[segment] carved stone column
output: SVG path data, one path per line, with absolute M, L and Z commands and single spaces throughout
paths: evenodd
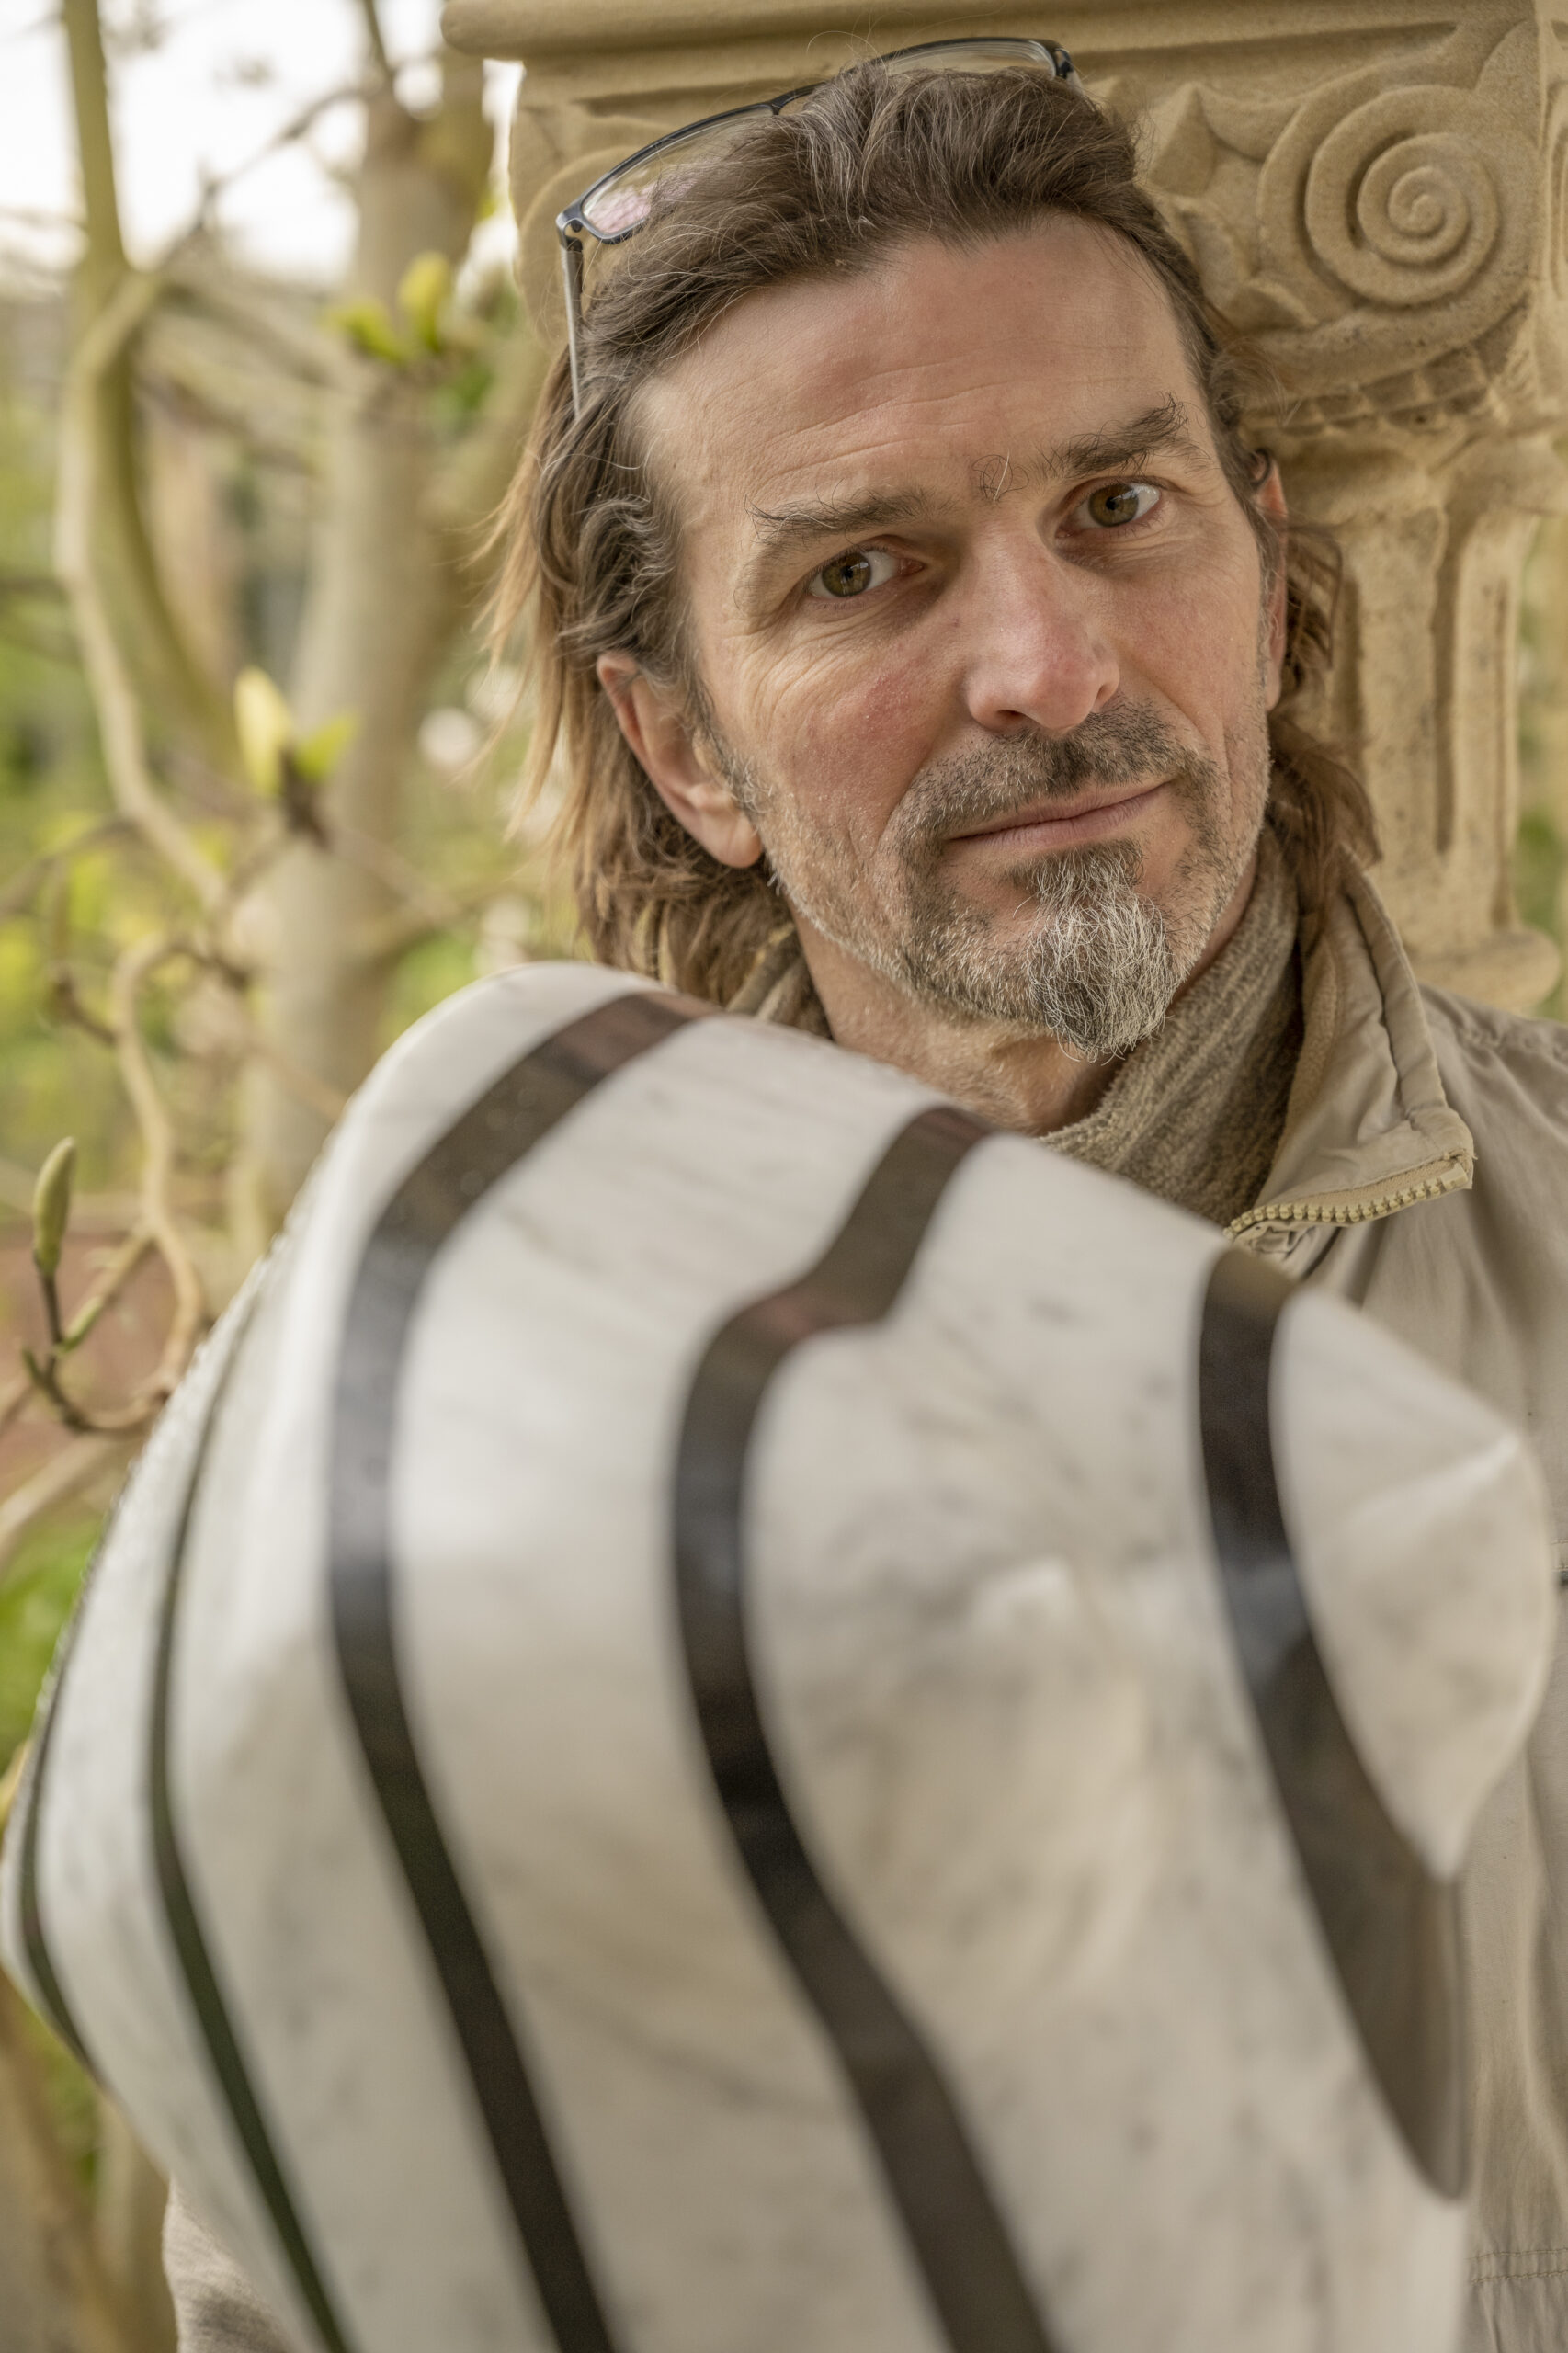
M 1380 880 L 1423 974 L 1506 1006 L 1528 1006 L 1551 986 L 1557 952 L 1515 917 L 1510 870 L 1517 812 L 1515 691 L 1517 587 L 1536 518 L 1568 508 L 1568 480 L 1551 441 L 1568 424 L 1568 25 L 1545 0 L 1474 0 L 1436 14 L 1407 0 L 1080 0 L 1046 9 L 991 9 L 976 1 L 881 0 L 875 49 L 955 32 L 1049 32 L 1070 47 L 1094 95 L 1145 118 L 1148 178 L 1221 310 L 1268 355 L 1291 393 L 1284 429 L 1273 428 L 1294 511 L 1335 529 L 1347 559 L 1341 643 L 1325 719 L 1356 751 L 1376 802 L 1386 851 Z M 446 29 L 457 45 L 527 62 L 512 148 L 525 293 L 542 326 L 559 319 L 553 213 L 628 150 L 691 118 L 818 76 L 867 50 L 863 0 L 447 0 Z

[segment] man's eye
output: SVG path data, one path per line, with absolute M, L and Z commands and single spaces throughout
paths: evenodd
M 1091 494 L 1084 503 L 1084 510 L 1092 523 L 1102 528 L 1123 526 L 1140 519 L 1157 504 L 1160 494 L 1153 484 L 1136 482 L 1122 482 L 1103 486 Z
M 852 598 L 887 583 L 897 572 L 897 559 L 885 550 L 854 549 L 837 554 L 809 581 L 806 593 L 817 598 Z

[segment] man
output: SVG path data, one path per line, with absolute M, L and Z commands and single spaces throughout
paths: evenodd
M 1277 471 L 1240 438 L 1242 365 L 1135 179 L 1131 144 L 1040 44 L 990 43 L 856 69 L 817 93 L 687 143 L 647 206 L 645 173 L 602 192 L 599 224 L 621 243 L 596 258 L 511 504 L 500 627 L 527 626 L 540 688 L 531 770 L 564 780 L 563 821 L 595 951 L 746 1013 L 795 1022 L 917 1074 L 984 1114 L 1204 1213 L 1297 1275 L 1346 1293 L 1529 1427 L 1567 1519 L 1568 1241 L 1558 1209 L 1568 1171 L 1568 1057 L 1561 1032 L 1420 990 L 1362 869 L 1373 847 L 1364 797 L 1289 715 L 1327 639 L 1324 558 L 1288 539 Z M 1554 1684 L 1530 1759 L 1500 1792 L 1480 1832 L 1466 1893 L 1476 2073 L 1479 2224 L 1471 2346 L 1537 2353 L 1568 2343 L 1568 2013 L 1556 1913 L 1568 1887 L 1563 1695 Z M 192 2313 L 205 2256 L 177 2211 L 170 2272 Z M 256 2341 L 224 2330 L 215 2291 L 204 2343 Z

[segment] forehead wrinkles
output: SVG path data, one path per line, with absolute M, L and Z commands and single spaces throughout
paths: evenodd
M 1041 415 L 1039 391 L 1026 373 L 975 383 L 971 378 L 926 392 L 848 399 L 801 418 L 774 415 L 759 439 L 752 422 L 777 404 L 766 384 L 715 386 L 665 377 L 642 389 L 642 444 L 668 501 L 678 502 L 682 524 L 712 513 L 733 522 L 808 498 L 826 506 L 876 495 L 895 474 L 901 487 L 921 481 L 935 505 L 995 504 L 1013 491 L 1046 486 L 1065 475 L 1181 446 L 1193 458 L 1213 458 L 1210 419 L 1178 343 L 1179 398 L 1165 369 L 1101 369 L 1062 389 L 1052 413 Z M 1010 399 L 1016 415 L 999 414 Z
M 1066 286 L 1066 312 L 1060 314 L 1061 290 L 1045 289 L 1051 353 L 1080 361 L 1084 390 L 1119 387 L 1129 369 L 1150 358 L 1150 343 L 1169 335 L 1191 376 L 1189 339 L 1168 290 L 1138 251 L 1101 225 L 1060 217 L 960 252 L 935 239 L 909 239 L 848 274 L 789 279 L 753 290 L 714 321 L 657 381 L 695 412 L 711 409 L 714 388 L 708 361 L 729 376 L 729 414 L 742 427 L 753 413 L 734 404 L 738 386 L 768 384 L 779 438 L 812 438 L 891 409 L 903 415 L 1016 394 L 1025 386 L 1015 332 L 1003 333 L 992 301 L 984 303 L 979 333 L 964 332 L 960 313 L 978 297 L 970 282 L 976 263 L 1044 238 L 1051 274 L 1061 277 L 1049 247 L 1065 238 L 1098 248 L 1093 259 L 1081 255 Z M 1027 255 L 1006 267 L 1027 282 L 1032 272 Z M 1020 282 L 1016 301 L 1029 305 L 1029 288 Z M 1110 283 L 1086 284 L 1103 271 Z
M 903 468 L 915 461 L 967 491 L 983 486 L 991 495 L 994 475 L 1040 475 L 1040 449 L 1053 439 L 1052 417 L 1066 403 L 1079 429 L 1105 405 L 1121 406 L 1133 378 L 1155 380 L 1145 355 L 1111 368 L 1101 364 L 1060 389 L 1043 415 L 1041 389 L 1025 370 L 974 375 L 971 354 L 954 353 L 918 369 L 859 372 L 850 383 L 812 389 L 821 394 L 807 414 L 780 413 L 793 388 L 766 382 L 767 371 L 746 371 L 752 381 L 720 390 L 697 381 L 683 405 L 678 384 L 667 388 L 683 426 L 699 423 L 710 466 L 729 465 L 720 479 L 737 506 L 767 506 L 802 483 L 824 496 L 840 494 L 844 472 L 892 458 Z M 759 446 L 753 427 L 759 412 L 768 415 L 767 438 Z M 741 468 L 751 473 L 749 492 L 742 494 Z
M 812 471 L 867 463 L 928 433 L 931 457 L 943 460 L 971 487 L 971 469 L 1000 449 L 1040 441 L 1048 420 L 1028 412 L 1039 390 L 1011 346 L 987 351 L 948 329 L 937 350 L 923 347 L 909 324 L 918 308 L 902 297 L 896 252 L 883 267 L 857 272 L 850 281 L 790 280 L 747 296 L 636 393 L 645 447 L 656 439 L 665 459 L 675 456 L 688 497 L 733 506 L 767 506 Z M 1150 338 L 1169 332 L 1185 377 L 1190 375 L 1190 358 L 1165 290 L 1114 241 L 1096 240 L 1142 317 L 1108 335 L 1102 309 L 1061 330 L 1055 349 L 1079 362 L 1060 390 L 1070 399 L 1114 398 L 1134 368 L 1148 372 Z M 778 316 L 814 301 L 793 335 L 779 335 Z M 907 347 L 879 361 L 875 347 L 881 337 L 910 337 Z M 967 453 L 953 447 L 960 428 L 973 434 Z M 767 423 L 766 446 L 755 447 L 757 419 Z
M 643 435 L 647 452 L 658 449 L 662 486 L 679 494 L 687 512 L 703 507 L 725 510 L 738 517 L 806 494 L 827 499 L 864 490 L 869 474 L 886 460 L 941 471 L 950 487 L 962 488 L 968 480 L 968 464 L 953 442 L 951 425 L 942 430 L 949 398 L 937 392 L 914 401 L 891 393 L 885 398 L 845 399 L 797 417 L 773 415 L 762 438 L 752 428 L 772 401 L 772 391 L 754 382 L 721 388 L 695 381 L 688 389 L 667 378 L 645 388 L 644 413 L 653 429 Z M 972 396 L 983 397 L 989 387 L 965 387 Z

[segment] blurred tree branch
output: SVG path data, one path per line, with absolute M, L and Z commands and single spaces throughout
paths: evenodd
M 121 365 L 126 347 L 160 296 L 162 282 L 156 276 L 126 270 L 76 347 L 68 369 L 61 425 L 55 550 L 56 570 L 67 595 L 98 718 L 111 790 L 119 807 L 208 910 L 216 906 L 224 891 L 222 872 L 165 801 L 153 779 L 147 755 L 142 697 L 139 694 L 98 580 L 94 545 L 96 522 L 106 498 L 101 395 L 105 380 Z
M 478 62 L 442 51 L 440 101 L 423 118 L 401 104 L 389 77 L 367 102 L 365 155 L 355 183 L 359 232 L 338 315 L 364 322 L 355 392 L 342 406 L 328 452 L 320 532 L 290 701 L 303 731 L 349 710 L 361 723 L 320 800 L 325 843 L 296 837 L 263 884 L 271 980 L 261 1003 L 264 1031 L 290 1063 L 346 1095 L 374 1060 L 389 961 L 361 946 L 405 922 L 418 900 L 390 876 L 385 857 L 399 829 L 403 780 L 428 688 L 473 595 L 466 536 L 502 486 L 538 387 L 539 372 L 506 360 L 459 451 L 484 443 L 486 460 L 451 458 L 440 446 L 430 410 L 430 382 L 463 355 L 442 356 L 439 314 L 426 323 L 437 350 L 425 361 L 404 350 L 397 314 L 412 315 L 411 279 L 436 256 L 452 269 L 466 252 L 489 181 L 494 141 L 483 109 L 483 70 Z M 325 1125 L 270 1073 L 259 1069 L 252 1079 L 246 1135 L 257 1226 L 275 1222 L 318 1150 Z M 374 7 L 365 14 L 369 67 L 380 73 L 387 56 Z
M 358 6 L 365 31 L 366 44 L 381 83 L 387 85 L 392 81 L 392 73 L 376 0 L 358 0 Z
M 101 361 L 92 371 L 91 395 L 83 426 L 92 439 L 96 505 L 91 519 L 117 628 L 125 640 L 127 667 L 176 743 L 221 767 L 232 751 L 232 734 L 222 700 L 191 654 L 168 604 L 149 536 L 137 479 L 135 404 L 130 344 L 149 306 L 132 295 L 125 332 L 107 337 Z M 97 0 L 61 0 L 66 35 L 84 203 L 85 248 L 77 283 L 78 336 L 83 337 L 119 298 L 129 269 L 121 229 L 108 97 L 107 72 Z

